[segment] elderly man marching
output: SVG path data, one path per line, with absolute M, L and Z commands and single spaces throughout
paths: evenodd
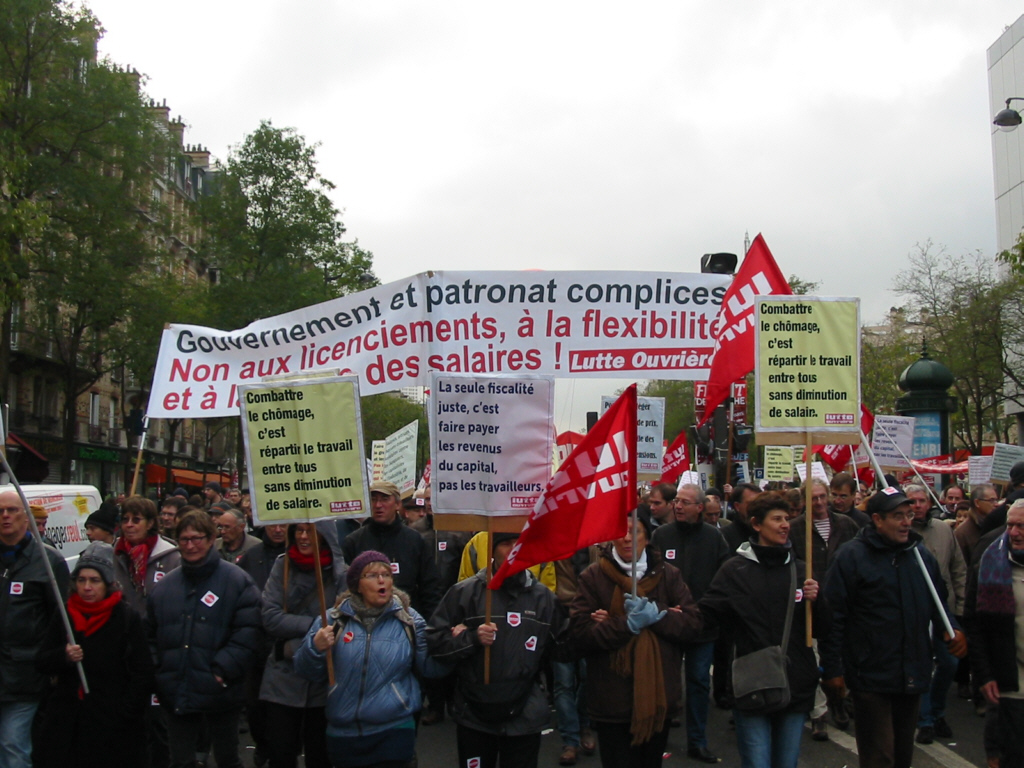
M 41 542 L 18 493 L 9 491 L 0 493 L 0 765 L 11 768 L 32 768 L 32 724 L 39 705 L 49 688 L 49 675 L 37 671 L 34 663 L 36 650 L 44 639 L 52 616 L 68 593 L 70 577 L 66 563 L 57 551 Z M 50 581 L 44 558 L 49 560 L 61 596 L 59 600 Z

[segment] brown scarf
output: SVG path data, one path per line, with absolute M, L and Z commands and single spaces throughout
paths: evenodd
M 660 649 L 657 638 L 649 628 L 645 628 L 614 654 L 611 667 L 613 672 L 623 677 L 633 676 L 633 703 L 630 729 L 634 746 L 645 743 L 655 734 L 663 730 L 667 711 L 667 703 Z M 632 588 L 630 576 L 621 572 L 610 558 L 602 558 L 599 562 L 603 573 L 615 583 L 609 614 L 613 616 L 625 616 L 624 594 Z M 662 572 L 652 574 L 649 568 L 648 574 L 636 584 L 638 596 L 645 596 L 656 588 L 661 579 Z

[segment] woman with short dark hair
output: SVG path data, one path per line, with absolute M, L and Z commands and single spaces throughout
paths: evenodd
M 790 507 L 782 493 L 770 492 L 759 495 L 748 504 L 747 517 L 756 537 L 740 545 L 736 555 L 723 564 L 698 604 L 707 624 L 724 626 L 734 639 L 736 660 L 765 648 L 781 645 L 787 631 L 785 620 L 789 606 L 795 602 L 784 651 L 790 699 L 779 706 L 748 704 L 738 694 L 734 716 L 742 768 L 796 768 L 805 721 L 813 705 L 819 678 L 818 665 L 812 648 L 805 641 L 805 600 L 813 601 L 814 627 L 816 633 L 826 630 L 819 625 L 828 618 L 825 606 L 818 598 L 819 587 L 816 581 L 805 577 L 805 564 L 794 556 L 789 540 Z

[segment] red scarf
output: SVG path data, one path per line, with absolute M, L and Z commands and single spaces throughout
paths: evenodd
M 129 572 L 133 584 L 137 590 L 145 592 L 145 583 L 147 566 L 150 555 L 157 542 L 158 536 L 154 531 L 140 545 L 131 546 L 123 535 L 119 538 L 115 547 L 115 553 L 123 553 L 127 555 Z
M 122 591 L 115 591 L 102 600 L 95 602 L 86 602 L 76 593 L 72 591 L 67 604 L 68 610 L 74 629 L 88 637 L 104 626 L 109 619 L 114 606 L 122 600 Z
M 295 543 L 288 549 L 288 556 L 298 569 L 305 571 L 312 571 L 315 566 L 315 553 L 312 551 L 307 555 L 302 554 Z M 320 551 L 320 558 L 321 570 L 331 566 L 333 557 L 329 547 L 322 547 Z

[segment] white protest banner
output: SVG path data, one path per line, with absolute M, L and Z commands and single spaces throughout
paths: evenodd
M 371 482 L 376 482 L 384 479 L 384 466 L 386 446 L 386 441 L 382 440 L 375 440 L 371 442 L 371 457 L 370 462 L 371 470 L 370 472 Z
M 992 455 L 991 482 L 1004 483 L 1009 482 L 1011 469 L 1014 464 L 1024 460 L 1024 447 L 996 442 Z
M 435 513 L 476 514 L 491 516 L 524 515 L 531 511 L 551 476 L 551 461 L 554 426 L 553 411 L 554 379 L 546 376 L 492 377 L 455 374 L 435 374 L 432 385 L 433 397 L 430 412 L 430 437 L 432 449 L 431 496 Z
M 971 487 L 981 484 L 985 484 L 990 482 L 992 477 L 992 472 L 993 456 L 968 456 L 968 482 Z
M 706 380 L 715 343 L 711 330 L 730 279 L 728 275 L 658 272 L 438 272 L 425 273 L 260 321 L 233 332 L 173 323 L 163 332 L 147 414 L 153 418 L 201 418 L 237 415 L 239 386 L 273 375 L 329 370 L 358 376 L 364 396 L 428 383 L 431 373 L 464 373 L 489 376 L 546 374 L 564 377 L 629 377 Z
M 876 414 L 871 445 L 874 454 L 880 466 L 903 470 L 910 470 L 910 465 L 904 455 L 908 457 L 912 454 L 915 424 L 916 420 L 912 417 Z
M 664 446 L 665 399 L 660 397 L 637 397 L 637 477 L 644 475 L 661 477 L 662 472 L 662 463 Z M 618 398 L 614 396 L 602 396 L 599 414 L 603 415 Z M 653 477 L 641 478 L 642 479 L 655 479 Z
M 254 524 L 295 523 L 367 515 L 369 508 L 366 482 L 358 381 L 355 377 L 321 377 L 307 381 L 267 382 L 248 385 L 240 389 L 243 433 L 248 469 Z
M 764 446 L 764 479 L 768 481 L 780 481 L 787 482 L 792 481 L 794 474 L 794 448 L 790 446 Z
M 414 421 L 389 435 L 385 440 L 385 453 L 383 473 L 384 479 L 397 485 L 403 497 L 414 492 L 416 485 L 416 456 L 419 422 Z
M 823 462 L 815 461 L 812 464 L 811 474 L 812 478 L 820 480 L 827 484 L 829 483 L 828 477 L 825 470 Z M 806 478 L 806 462 L 800 462 L 795 464 L 795 468 L 799 477 L 801 483 L 805 482 Z

